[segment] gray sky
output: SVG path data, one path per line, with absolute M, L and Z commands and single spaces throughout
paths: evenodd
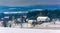
M 8 6 L 25 6 L 36 5 L 60 5 L 60 0 L 0 0 L 0 6 L 5 6 L 3 5 Z

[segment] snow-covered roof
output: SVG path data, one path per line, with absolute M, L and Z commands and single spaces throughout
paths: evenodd
M 37 21 L 47 21 L 45 20 L 49 17 L 42 16 L 39 16 L 38 18 L 37 16 Z

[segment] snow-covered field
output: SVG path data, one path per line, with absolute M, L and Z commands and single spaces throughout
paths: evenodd
M 43 29 L 48 28 L 55 28 L 53 29 L 57 28 L 58 29 L 59 28 L 60 30 L 60 21 L 58 19 L 57 21 L 47 22 L 48 23 L 43 23 L 39 25 L 40 24 L 35 25 L 35 28 L 32 24 L 28 23 L 24 23 L 22 24 L 22 28 L 30 28 L 33 29 L 31 28 L 36 29 L 40 28 L 38 29 L 45 28 Z M 21 28 L 21 24 L 12 24 L 11 28 Z M 0 23 L 0 27 L 3 27 L 2 24 L 3 23 Z M 8 26 L 9 28 L 9 23 Z
M 0 27 L 0 33 L 60 33 L 60 30 L 53 30 L 41 29 L 30 29 L 18 28 L 8 28 Z
M 60 26 L 60 21 L 54 21 L 56 22 L 55 25 L 52 21 L 52 23 L 44 23 L 40 25 L 36 25 L 36 28 L 40 27 L 47 27 L 45 26 L 49 27 L 50 25 L 50 28 L 52 27 L 52 29 L 40 29 L 42 28 L 38 29 L 32 28 L 14 28 L 10 27 L 12 28 L 6 27 L 0 27 L 0 33 L 60 33 Z M 59 28 L 55 29 L 57 28 L 53 28 L 55 27 L 59 27 Z M 24 25 L 25 27 L 25 24 Z

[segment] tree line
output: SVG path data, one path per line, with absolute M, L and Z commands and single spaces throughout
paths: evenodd
M 47 16 L 52 19 L 60 19 L 60 10 L 58 9 L 54 10 L 50 10 L 44 9 L 46 10 L 38 11 L 40 10 L 28 12 L 27 14 L 27 18 L 33 17 L 37 18 L 36 17 L 40 15 L 43 16 Z

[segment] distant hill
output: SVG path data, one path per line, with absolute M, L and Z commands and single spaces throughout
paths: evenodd
M 0 6 L 0 12 L 13 12 L 24 11 L 22 12 L 28 11 L 34 9 L 46 9 L 51 10 L 56 9 L 60 9 L 60 6 L 58 5 L 34 5 L 32 6 L 21 7 L 14 7 L 4 6 Z

